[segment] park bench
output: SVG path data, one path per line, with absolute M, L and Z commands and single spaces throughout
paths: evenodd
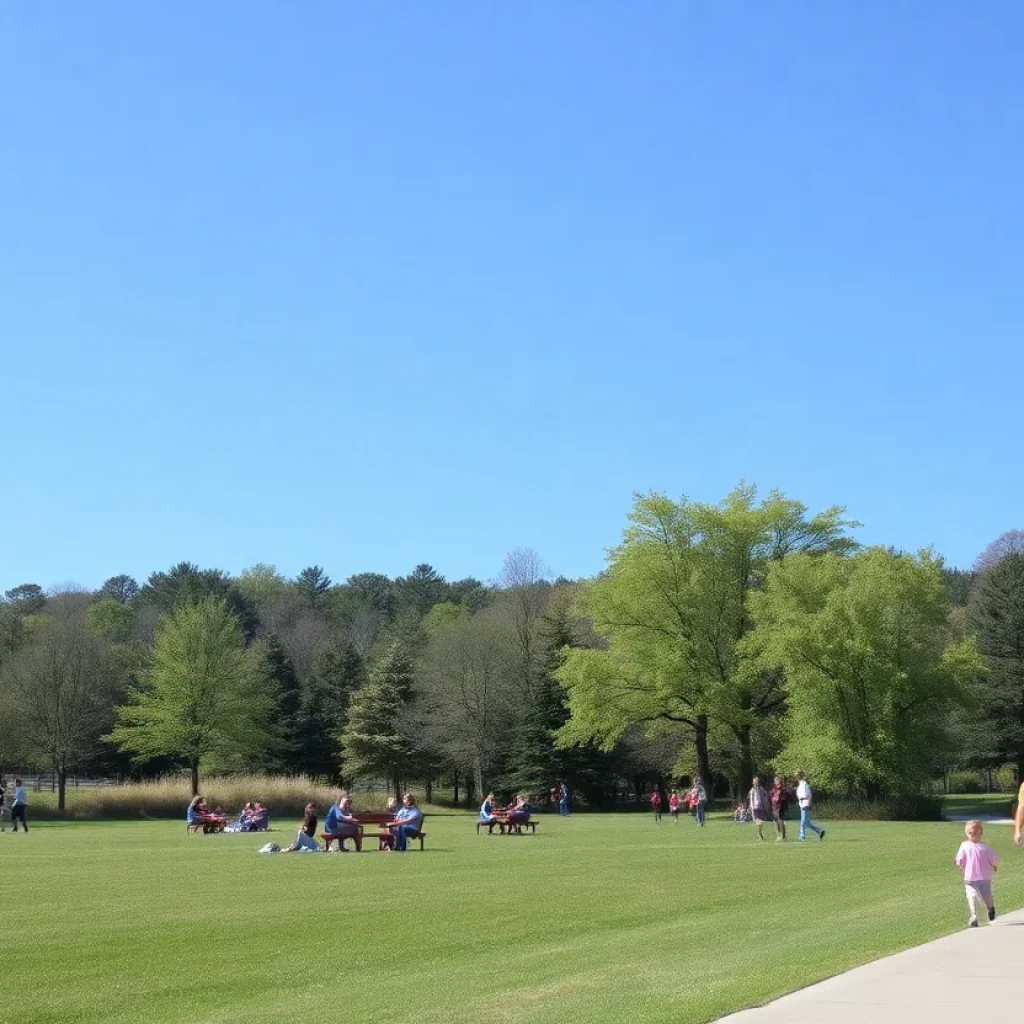
M 479 820 L 475 823 L 478 835 L 482 827 L 487 827 L 488 834 L 492 834 L 495 826 L 499 828 L 500 834 L 522 834 L 523 830 L 529 829 L 533 835 L 536 831 L 537 821 L 531 818 L 524 822 L 510 823 L 505 810 L 498 810 L 493 821 L 487 822 Z
M 391 833 L 381 826 L 394 819 L 393 813 L 368 811 L 355 813 L 359 819 L 355 836 L 346 836 L 342 838 L 351 838 L 355 844 L 356 851 L 361 852 L 364 838 L 368 829 L 375 828 L 378 841 L 378 851 L 390 846 L 392 838 Z M 422 851 L 427 833 L 423 830 L 423 820 L 421 819 L 420 830 L 410 840 L 418 840 Z M 332 842 L 342 837 L 334 836 L 322 832 L 321 837 L 329 850 Z

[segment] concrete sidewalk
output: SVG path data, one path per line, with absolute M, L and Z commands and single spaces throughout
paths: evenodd
M 852 970 L 782 998 L 766 1006 L 721 1018 L 720 1024 L 895 1024 L 918 1020 L 934 1024 L 959 1024 L 978 1013 L 1015 1020 L 1024 1015 L 1024 911 L 1015 911 L 990 924 L 983 920 L 978 929 L 969 929 Z

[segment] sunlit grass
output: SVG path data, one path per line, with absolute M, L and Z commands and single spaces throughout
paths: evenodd
M 365 1020 L 430 1023 L 529 1019 L 534 1022 L 700 1022 L 780 994 L 866 960 L 964 926 L 966 906 L 952 858 L 963 834 L 960 824 L 827 823 L 825 842 L 758 844 L 751 826 L 715 818 L 701 831 L 688 819 L 656 825 L 648 815 L 544 816 L 535 838 L 476 835 L 472 816 L 434 814 L 427 817 L 425 853 L 258 856 L 264 836 L 187 835 L 178 822 L 42 823 L 27 835 L 0 835 L 0 875 L 8 901 L 0 951 L 6 977 L 18 980 L 0 1018 L 23 1021 L 138 1022 Z M 1004 911 L 1024 904 L 1024 886 L 1008 827 L 989 826 L 985 837 L 1010 861 L 996 881 L 997 903 Z M 280 823 L 277 842 L 289 841 L 296 822 Z

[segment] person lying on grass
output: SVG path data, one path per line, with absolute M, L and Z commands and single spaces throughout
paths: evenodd
M 313 804 L 307 804 L 305 808 L 305 816 L 294 843 L 290 846 L 285 848 L 283 852 L 297 852 L 301 850 L 319 851 L 320 847 L 316 839 L 316 832 L 318 821 Z

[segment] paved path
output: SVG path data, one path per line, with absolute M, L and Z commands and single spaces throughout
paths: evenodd
M 787 996 L 761 1008 L 744 1011 L 721 1019 L 720 1024 L 906 1024 L 915 1021 L 930 1024 L 959 1024 L 978 1016 L 1013 1021 L 1024 1019 L 1024 910 L 998 918 L 991 926 L 983 921 L 978 929 L 969 929 L 863 966 Z

